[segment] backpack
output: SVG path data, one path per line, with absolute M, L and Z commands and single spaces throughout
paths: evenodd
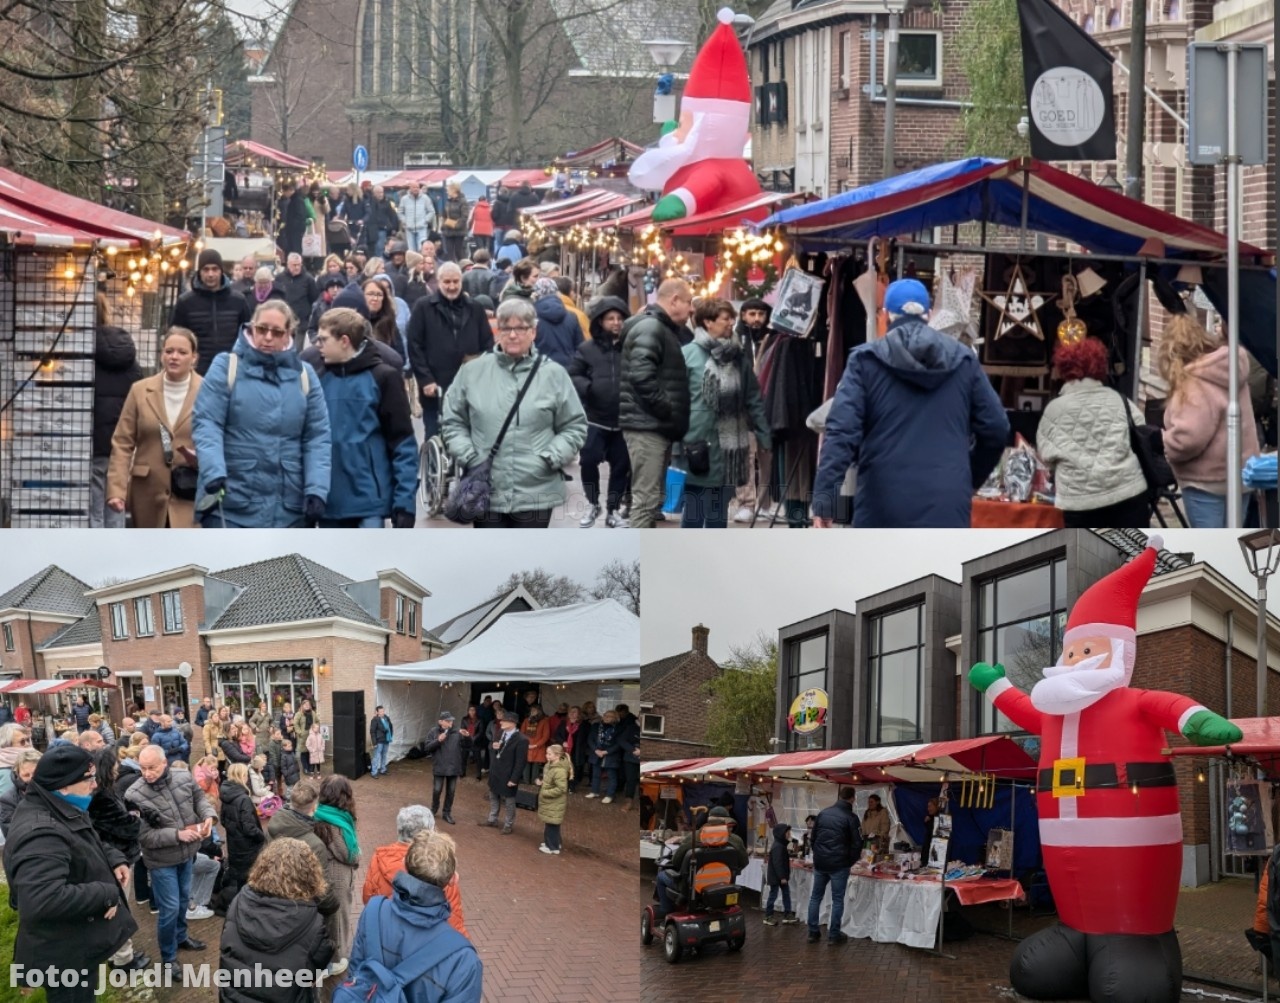
M 407 1003 L 409 996 L 406 990 L 455 950 L 465 949 L 475 951 L 470 941 L 447 923 L 440 924 L 435 935 L 422 947 L 404 957 L 394 969 L 384 965 L 381 926 L 383 915 L 390 902 L 384 897 L 378 896 L 370 901 L 365 914 L 372 912 L 366 927 L 366 945 L 369 953 L 352 971 L 349 978 L 332 992 L 331 1003 Z M 433 1003 L 442 998 L 444 987 L 432 983 L 427 998 Z
M 227 371 L 227 382 L 228 394 L 233 388 L 237 377 L 238 367 L 238 357 L 234 352 L 230 352 Z M 305 367 L 300 370 L 300 385 L 304 398 L 309 397 L 309 376 Z

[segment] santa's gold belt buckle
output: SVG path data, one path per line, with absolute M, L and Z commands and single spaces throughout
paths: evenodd
M 1055 798 L 1067 796 L 1076 797 L 1085 795 L 1085 757 L 1080 757 L 1055 760 L 1053 766 L 1052 793 Z

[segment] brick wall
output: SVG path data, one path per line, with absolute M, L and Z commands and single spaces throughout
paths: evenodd
M 43 623 L 26 619 L 16 619 L 8 621 L 14 644 L 14 650 L 0 652 L 6 672 L 12 671 L 20 673 L 24 678 L 36 678 L 39 662 L 35 654 L 34 646 L 51 636 L 61 625 Z
M 385 587 L 380 590 L 381 594 L 381 606 L 380 615 L 392 633 L 389 640 L 386 664 L 397 664 L 419 660 L 423 657 L 420 637 L 423 626 L 421 622 L 422 610 L 422 603 L 390 588 Z M 397 632 L 396 597 L 404 598 L 403 632 Z M 411 636 L 408 632 L 410 612 L 412 606 L 415 611 L 414 625 L 415 631 Z
M 641 739 L 641 757 L 648 760 L 711 755 L 709 748 L 705 745 L 710 697 L 704 686 L 721 673 L 720 666 L 703 652 L 692 651 L 673 669 L 641 692 L 641 701 L 653 705 L 651 713 L 664 716 L 664 741 L 648 738 Z

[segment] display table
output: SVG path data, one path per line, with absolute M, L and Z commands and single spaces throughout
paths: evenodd
M 766 867 L 767 859 L 752 855 L 746 867 L 736 878 L 736 883 L 740 886 L 767 894 L 765 889 Z
M 971 528 L 1034 528 L 1055 529 L 1065 527 L 1062 511 L 1051 505 L 992 501 L 974 497 L 971 510 Z

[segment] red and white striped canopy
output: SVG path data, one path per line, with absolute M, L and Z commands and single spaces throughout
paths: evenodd
M 37 695 L 61 692 L 68 689 L 82 687 L 92 687 L 106 689 L 113 688 L 112 684 L 89 678 L 60 678 L 58 679 L 41 679 L 37 680 L 23 679 L 11 680 L 0 685 L 0 693 L 19 695 Z

